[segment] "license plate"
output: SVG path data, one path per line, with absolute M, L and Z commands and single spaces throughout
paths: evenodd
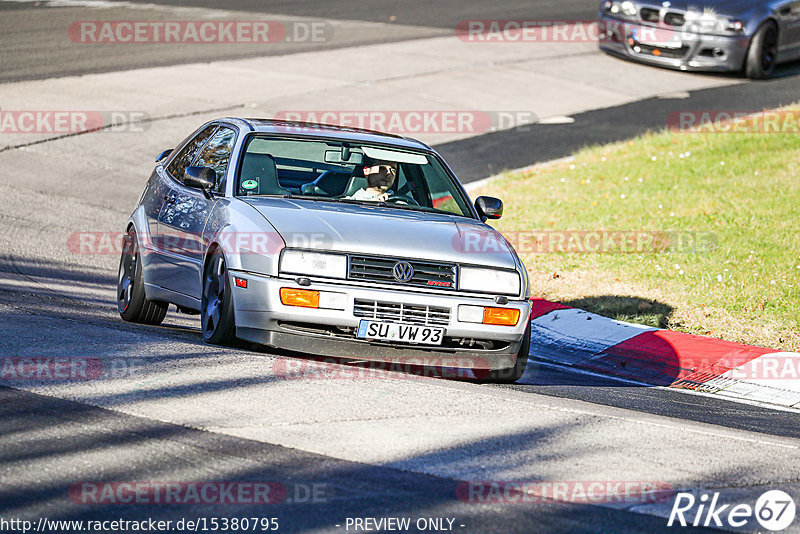
M 444 335 L 444 328 L 397 323 L 364 320 L 360 320 L 356 338 L 418 344 L 441 345 Z
M 667 29 L 649 28 L 643 29 L 633 28 L 631 35 L 632 39 L 641 44 L 658 48 L 671 49 L 678 49 L 682 47 L 683 43 L 680 34 L 675 31 Z

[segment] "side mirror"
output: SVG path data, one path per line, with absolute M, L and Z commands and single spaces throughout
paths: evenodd
M 196 166 L 190 166 L 185 169 L 183 183 L 188 187 L 197 188 L 201 190 L 207 198 L 211 199 L 210 191 L 216 187 L 216 172 L 212 169 L 208 167 Z
M 474 203 L 480 217 L 485 220 L 490 219 L 496 220 L 501 218 L 503 214 L 503 202 L 499 199 L 487 196 L 479 196 Z
M 172 153 L 173 149 L 167 149 L 169 150 L 165 150 L 158 155 L 155 160 L 156 163 L 160 162 L 166 158 Z

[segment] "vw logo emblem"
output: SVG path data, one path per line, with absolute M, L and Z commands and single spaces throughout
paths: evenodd
M 414 275 L 414 271 L 413 267 L 410 263 L 403 261 L 395 263 L 393 270 L 393 275 L 395 279 L 399 282 L 407 282 L 412 279 Z

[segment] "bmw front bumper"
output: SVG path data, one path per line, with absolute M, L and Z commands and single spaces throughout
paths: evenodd
M 237 338 L 281 349 L 301 352 L 313 355 L 363 359 L 373 361 L 469 368 L 479 370 L 507 369 L 513 366 L 529 321 L 531 305 L 529 300 L 511 300 L 501 307 L 518 309 L 521 317 L 515 326 L 489 325 L 459 321 L 458 305 L 497 306 L 493 298 L 406 291 L 356 284 L 351 281 L 331 282 L 314 282 L 309 286 L 300 286 L 293 278 L 282 278 L 230 271 Z M 355 338 L 355 331 L 362 319 L 382 320 L 353 314 L 355 300 L 449 309 L 447 324 L 431 324 L 444 328 L 444 342 L 441 346 L 377 341 Z M 340 295 L 337 299 L 339 309 L 307 308 L 283 305 L 280 298 L 280 288 L 308 289 Z M 247 280 L 247 288 L 237 287 L 233 277 Z
M 629 22 L 625 22 L 605 16 L 600 19 L 600 35 L 599 46 L 601 50 L 622 57 L 653 65 L 681 70 L 733 72 L 741 70 L 744 66 L 750 38 L 746 35 L 724 36 L 697 34 L 660 28 Z

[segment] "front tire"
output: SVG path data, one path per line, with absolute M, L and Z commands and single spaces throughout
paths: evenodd
M 509 368 L 493 370 L 488 373 L 485 377 L 480 380 L 484 383 L 512 383 L 516 382 L 521 378 L 525 371 L 529 357 L 531 336 L 531 324 L 529 322 L 524 334 L 523 341 L 517 354 L 514 366 Z
M 212 251 L 204 269 L 202 297 L 201 304 L 201 322 L 204 341 L 210 344 L 231 346 L 235 343 L 235 328 L 231 288 L 224 255 L 218 248 Z
M 124 237 L 118 277 L 117 296 L 118 310 L 122 319 L 128 322 L 153 325 L 159 325 L 165 317 L 169 303 L 148 300 L 145 294 L 140 253 L 135 229 L 131 227 Z
M 765 23 L 757 30 L 752 39 L 748 51 L 746 60 L 745 71 L 748 78 L 753 79 L 767 79 L 773 75 L 777 61 L 778 43 L 778 27 L 774 22 L 770 21 Z

